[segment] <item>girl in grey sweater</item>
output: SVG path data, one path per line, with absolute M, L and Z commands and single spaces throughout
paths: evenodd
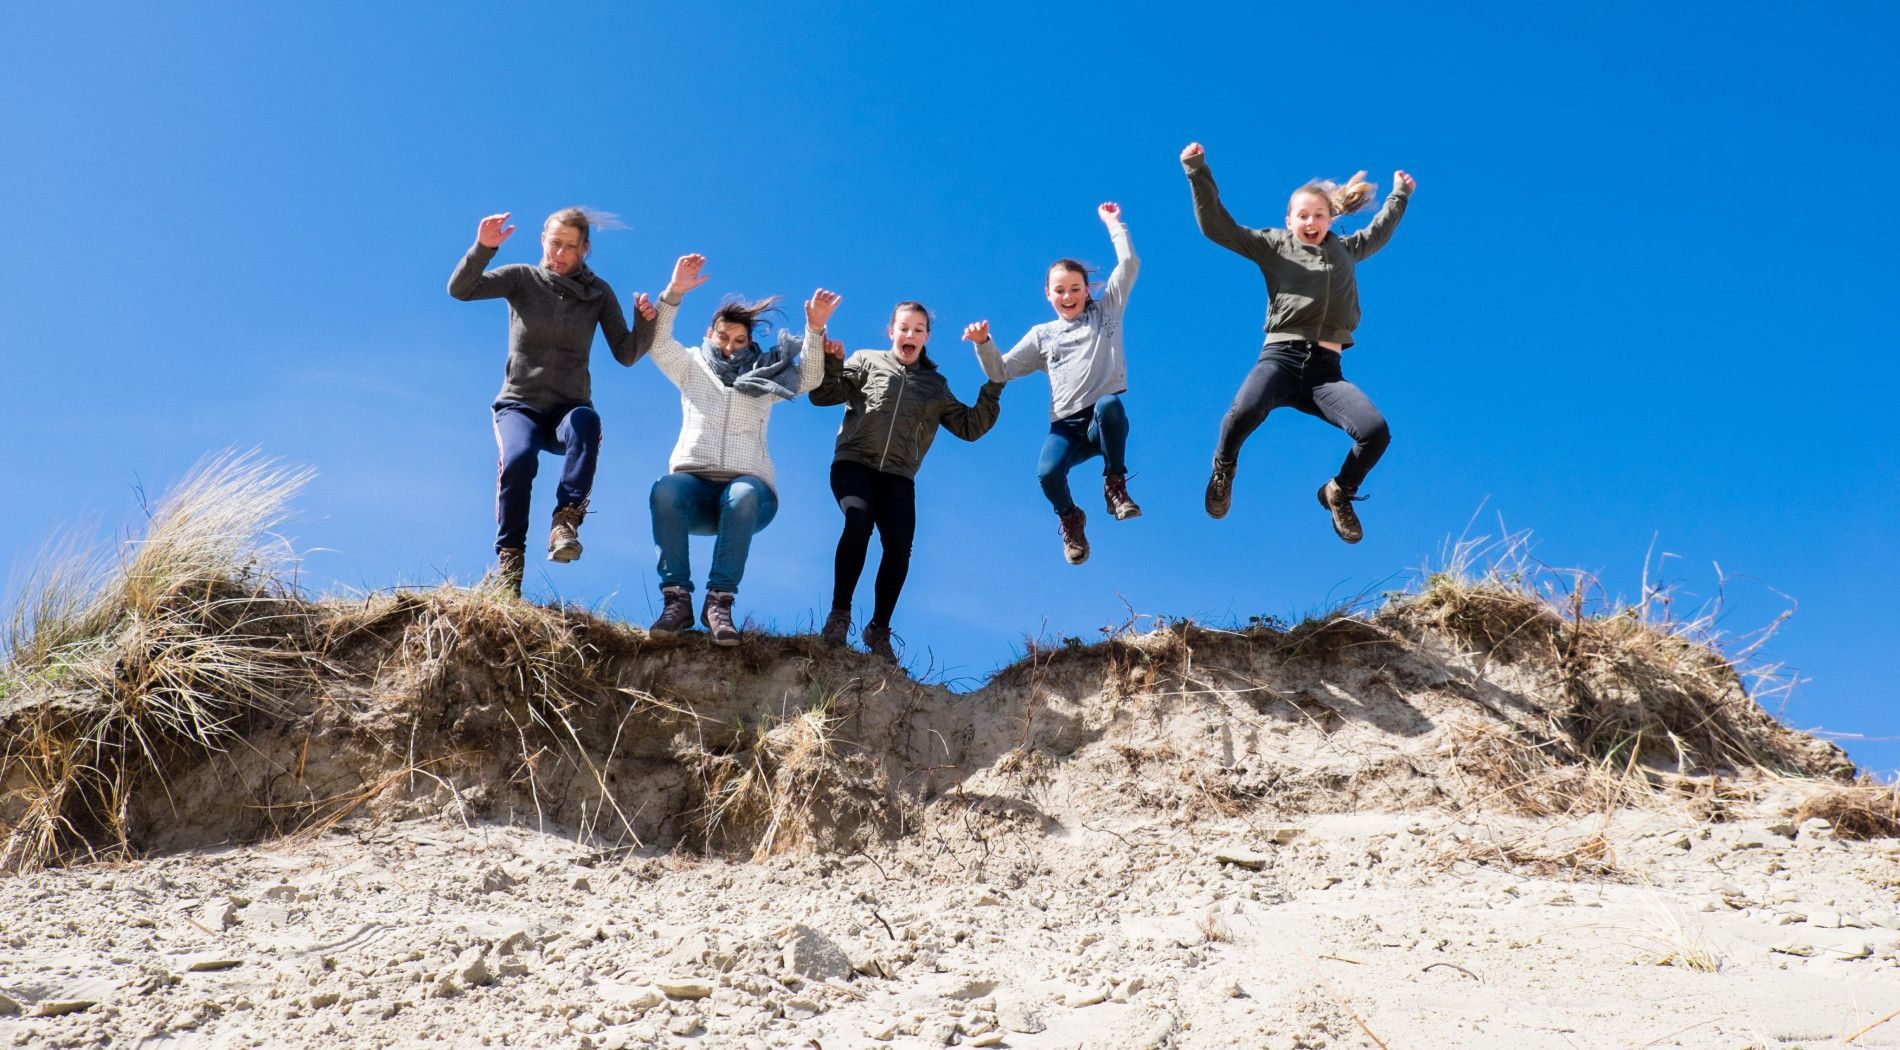
M 1108 513 L 1119 521 L 1139 516 L 1142 510 L 1127 493 L 1125 447 L 1130 424 L 1120 396 L 1128 389 L 1123 334 L 1123 312 L 1140 266 L 1118 203 L 1106 202 L 1096 211 L 1109 233 L 1118 260 L 1098 299 L 1089 294 L 1087 268 L 1072 258 L 1059 259 L 1045 271 L 1045 294 L 1058 318 L 1032 327 L 1007 354 L 999 353 L 991 339 L 987 320 L 966 326 L 962 338 L 972 342 L 988 379 L 1005 382 L 1038 371 L 1048 372 L 1051 389 L 1051 425 L 1039 458 L 1037 477 L 1057 516 L 1066 561 L 1079 565 L 1089 557 L 1084 511 L 1074 503 L 1067 477 L 1073 467 L 1097 456 L 1103 457 L 1103 492 Z
M 1353 507 L 1359 486 L 1389 444 L 1389 428 L 1383 416 L 1360 389 L 1344 379 L 1340 363 L 1360 318 L 1354 267 L 1390 240 L 1416 182 L 1403 171 L 1394 172 L 1394 188 L 1367 228 L 1343 237 L 1329 231 L 1334 218 L 1369 204 L 1376 189 L 1358 173 L 1344 186 L 1316 180 L 1298 188 L 1289 199 L 1285 229 L 1241 227 L 1226 212 L 1199 143 L 1190 143 L 1179 156 L 1191 186 L 1197 222 L 1208 239 L 1257 263 L 1270 292 L 1264 347 L 1224 418 L 1205 496 L 1206 513 L 1217 519 L 1227 515 L 1240 446 L 1274 408 L 1290 406 L 1344 429 L 1355 441 L 1339 472 L 1320 487 L 1317 498 L 1330 515 L 1335 533 L 1347 543 L 1358 543 L 1364 533 Z

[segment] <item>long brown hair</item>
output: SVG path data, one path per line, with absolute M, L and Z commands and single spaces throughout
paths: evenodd
M 741 325 L 745 328 L 752 343 L 757 344 L 756 329 L 766 315 L 779 312 L 777 306 L 781 297 L 774 295 L 751 303 L 737 296 L 727 296 L 720 304 L 713 316 L 711 324 L 727 323 Z

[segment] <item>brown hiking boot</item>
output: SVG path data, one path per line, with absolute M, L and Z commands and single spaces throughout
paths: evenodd
M 662 588 L 663 608 L 659 616 L 648 629 L 649 637 L 671 637 L 691 629 L 693 625 L 690 591 L 686 587 L 669 586 Z
M 1232 481 L 1236 464 L 1224 464 L 1215 459 L 1205 492 L 1204 505 L 1206 512 L 1211 518 L 1218 519 L 1224 518 L 1230 509 Z
M 851 619 L 851 611 L 848 607 L 830 610 L 821 632 L 821 638 L 827 644 L 834 647 L 842 647 L 847 644 Z
M 578 537 L 578 530 L 586 514 L 586 500 L 579 504 L 557 507 L 553 514 L 548 546 L 548 560 L 565 563 L 580 559 L 583 549 Z
M 525 564 L 524 550 L 520 548 L 502 548 L 497 551 L 498 564 L 491 578 L 509 596 L 517 599 L 521 598 Z
M 861 632 L 861 638 L 870 654 L 894 666 L 899 662 L 891 642 L 892 632 L 890 627 L 867 623 Z
M 1081 565 L 1088 559 L 1090 551 L 1089 544 L 1084 531 L 1086 516 L 1081 507 L 1072 507 L 1069 512 L 1059 515 L 1059 530 L 1062 542 L 1064 557 L 1070 565 Z
M 1329 510 L 1335 533 L 1345 542 L 1351 544 L 1360 542 L 1363 536 L 1362 526 L 1351 504 L 1368 498 L 1347 493 L 1337 485 L 1335 481 L 1329 480 L 1319 489 L 1317 494 L 1320 504 Z
M 708 590 L 702 607 L 700 619 L 709 631 L 711 640 L 714 644 L 727 647 L 738 645 L 741 639 L 741 631 L 733 624 L 732 607 L 735 596 L 732 592 L 721 592 Z
M 1126 475 L 1105 475 L 1103 480 L 1104 496 L 1109 514 L 1117 520 L 1125 520 L 1141 516 L 1142 511 L 1139 505 L 1134 502 L 1127 492 Z

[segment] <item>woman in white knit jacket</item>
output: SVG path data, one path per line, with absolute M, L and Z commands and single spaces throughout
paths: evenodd
M 777 510 L 773 468 L 765 447 L 769 413 L 776 404 L 817 387 L 823 376 L 826 324 L 841 297 L 821 288 L 804 304 L 806 329 L 801 347 L 786 343 L 762 353 L 752 340 L 755 327 L 777 298 L 753 304 L 731 301 L 719 308 L 700 347 L 684 347 L 672 337 L 681 296 L 706 282 L 704 255 L 692 254 L 679 259 L 659 303 L 651 359 L 681 391 L 682 429 L 669 461 L 670 473 L 655 482 L 649 498 L 664 608 L 648 633 L 668 637 L 692 626 L 689 534 L 716 536 L 701 618 L 716 645 L 736 645 L 741 637 L 732 617 L 732 604 L 744 570 L 752 536 L 769 525 Z

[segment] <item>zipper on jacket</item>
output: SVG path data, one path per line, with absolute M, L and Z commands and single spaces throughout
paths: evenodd
M 1333 268 L 1326 258 L 1322 244 L 1320 252 L 1326 275 L 1322 307 L 1317 334 L 1316 343 L 1324 340 L 1326 329 L 1325 324 L 1329 315 Z
M 891 420 L 887 430 L 887 438 L 880 456 L 878 468 L 881 472 L 887 460 L 894 432 L 897 415 L 908 379 L 908 368 L 900 365 L 906 369 L 900 373 L 900 387 L 895 400 L 892 405 Z

